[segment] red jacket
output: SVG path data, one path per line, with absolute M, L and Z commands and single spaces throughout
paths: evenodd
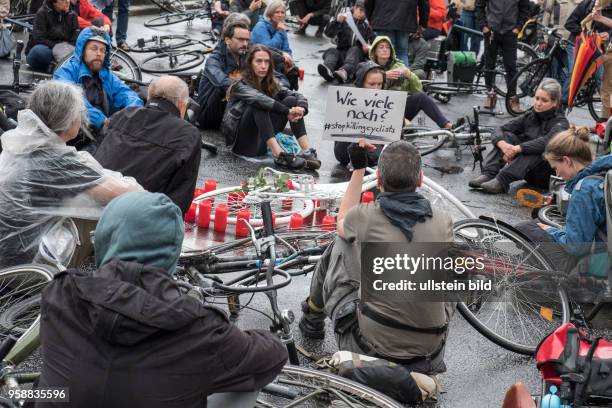
M 92 26 L 91 20 L 95 18 L 102 18 L 105 25 L 111 26 L 111 20 L 99 10 L 94 7 L 88 0 L 78 0 L 76 6 L 79 6 L 72 8 L 78 16 L 79 29 L 84 29 L 85 27 Z
M 430 8 L 428 23 L 428 27 L 431 28 L 442 31 L 444 23 L 446 19 L 446 0 L 429 0 Z

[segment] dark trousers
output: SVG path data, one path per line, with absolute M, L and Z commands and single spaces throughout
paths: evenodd
M 337 161 L 344 166 L 348 165 L 350 158 L 348 152 L 348 148 L 351 143 L 349 142 L 340 142 L 336 141 L 334 144 L 334 155 Z M 373 151 L 367 151 L 367 164 L 369 167 L 373 167 L 377 165 L 378 159 L 382 151 L 383 145 L 376 145 L 376 149 Z
M 316 9 L 312 9 L 307 6 L 304 0 L 291 0 L 289 5 L 291 14 L 295 16 L 296 15 L 302 18 L 308 13 L 317 11 Z M 313 25 L 318 26 L 322 29 L 329 22 L 330 16 L 326 15 L 322 15 L 318 16 L 313 16 L 309 21 L 309 25 Z
M 520 154 L 507 164 L 503 159 L 503 155 L 500 149 L 494 146 L 485 159 L 482 174 L 492 177 L 496 177 L 507 190 L 509 186 L 512 182 L 524 179 L 545 189 L 548 185 L 548 178 L 552 174 L 552 170 L 544 159 L 541 154 L 527 155 Z M 507 134 L 504 138 L 505 141 L 514 145 L 520 144 L 520 140 L 515 135 Z
M 486 73 L 485 74 L 485 82 L 488 88 L 492 90 L 495 73 L 494 72 L 496 66 L 497 56 L 501 51 L 505 72 L 505 78 L 508 89 L 507 92 L 510 96 L 516 95 L 516 84 L 511 84 L 512 80 L 516 74 L 517 44 L 517 36 L 510 31 L 502 34 L 489 32 L 484 35 L 484 42 L 485 46 L 484 51 Z
M 222 121 L 226 105 L 226 103 L 223 99 L 225 98 L 225 92 L 217 87 L 210 95 L 201 109 L 197 119 L 199 127 L 203 129 L 219 129 Z
M 361 47 L 357 46 L 353 46 L 347 50 L 342 50 L 335 48 L 330 48 L 325 51 L 323 55 L 323 64 L 333 71 L 340 69 L 346 70 L 349 79 L 355 75 L 358 64 L 366 60 L 366 56 Z
M 566 252 L 563 246 L 555 241 L 548 233 L 538 226 L 535 220 L 521 222 L 514 227 L 526 236 L 526 237 L 538 247 L 539 252 L 544 254 L 551 263 L 554 268 L 559 271 L 568 272 L 574 267 L 578 259 L 579 258 L 567 252 Z
M 434 100 L 422 91 L 408 96 L 405 109 L 405 118 L 412 121 L 421 110 L 440 127 L 446 125 L 449 121 L 440 110 Z
M 267 148 L 266 142 L 276 134 L 284 129 L 288 121 L 287 115 L 259 109 L 249 106 L 245 111 L 241 118 L 238 128 L 237 137 L 233 149 L 234 153 L 248 157 L 261 156 L 266 154 Z M 298 139 L 306 134 L 304 119 L 294 122 L 290 122 L 290 126 L 294 136 Z M 290 108 L 297 106 L 297 99 L 292 96 L 288 96 L 280 102 Z

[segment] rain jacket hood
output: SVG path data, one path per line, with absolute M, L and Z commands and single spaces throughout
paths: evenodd
M 81 31 L 81 32 L 77 39 L 75 46 L 74 54 L 73 58 L 75 58 L 79 61 L 83 63 L 81 67 L 87 71 L 90 75 L 88 68 L 84 63 L 83 57 L 85 47 L 87 43 L 93 35 L 103 35 L 106 42 L 106 53 L 104 61 L 104 69 L 110 69 L 110 51 L 112 48 L 111 38 L 110 38 L 109 34 L 98 28 L 88 27 Z
M 579 171 L 575 177 L 568 181 L 565 188 L 568 193 L 572 193 L 578 182 L 588 176 L 595 175 L 601 175 L 611 169 L 612 169 L 612 155 L 606 155 L 596 159 L 591 163 L 580 171 Z
M 407 92 L 411 94 L 422 91 L 423 87 L 418 77 L 412 71 L 410 76 L 393 80 L 387 78 L 385 84 L 385 89 L 390 90 L 398 90 Z M 390 44 L 391 50 L 390 59 L 382 68 L 386 71 L 398 68 L 405 68 L 405 66 L 398 58 L 397 60 L 395 49 L 389 37 L 385 36 L 377 36 L 373 42 L 369 52 L 369 59 L 375 62 L 375 58 L 374 51 L 376 47 L 380 42 L 385 41 Z
M 384 69 L 379 65 L 372 61 L 367 61 L 359 64 L 358 69 L 355 75 L 355 86 L 359 88 L 363 88 L 363 84 L 365 80 L 368 73 L 369 72 L 374 69 Z M 383 71 L 383 82 L 386 76 Z
M 95 255 L 97 267 L 102 267 L 113 259 L 132 262 L 161 269 L 170 272 L 174 272 L 181 250 L 184 233 L 184 227 L 181 210 L 165 194 L 142 192 L 126 193 L 113 200 L 105 209 L 95 231 Z
M 388 67 L 394 67 L 398 63 L 404 64 L 401 61 L 397 59 L 395 49 L 393 44 L 391 40 L 388 36 L 377 36 L 372 43 L 369 52 L 368 56 L 370 60 L 375 61 L 375 50 L 380 42 L 385 41 L 390 45 L 391 50 L 391 54 L 390 59 L 384 68 L 388 70 Z

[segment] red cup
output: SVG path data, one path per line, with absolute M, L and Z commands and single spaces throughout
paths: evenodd
M 304 79 L 304 73 L 305 75 L 304 69 L 300 68 L 299 71 L 299 79 L 302 80 Z
M 204 193 L 205 192 L 204 189 L 195 189 L 194 192 L 194 199 L 198 197 Z
M 290 221 L 289 228 L 293 230 L 294 229 L 300 229 L 303 227 L 304 221 L 302 215 L 298 213 L 295 213 L 291 216 Z
M 224 204 L 220 204 L 215 208 L 214 231 L 219 232 L 225 232 L 227 225 L 228 207 Z
M 191 223 L 195 223 L 196 218 L 196 214 L 197 204 L 192 202 L 187 212 L 184 216 L 185 223 L 186 222 Z
M 250 217 L 250 212 L 247 208 L 243 208 L 238 211 L 236 218 L 235 235 L 237 237 L 245 237 L 249 235 L 249 229 L 245 222 L 241 221 L 243 218 L 248 224 Z
M 198 205 L 198 222 L 197 220 L 198 227 L 209 228 L 210 220 L 211 220 L 212 204 L 209 200 L 203 200 Z
M 374 193 L 370 191 L 367 191 L 363 193 L 361 198 L 361 202 L 365 204 L 366 203 L 373 202 L 374 200 Z
M 327 215 L 323 217 L 322 224 L 322 230 L 329 231 L 334 231 L 335 229 L 335 218 L 332 216 L 327 216 Z
M 209 179 L 205 181 L 204 186 L 204 192 L 207 192 L 215 190 L 217 186 L 217 184 L 215 179 Z

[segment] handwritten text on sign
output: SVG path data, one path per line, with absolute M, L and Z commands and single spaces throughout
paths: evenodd
M 401 138 L 406 98 L 405 92 L 329 86 L 323 139 L 328 140 L 353 142 L 364 136 L 370 142 L 379 144 L 392 142 Z

